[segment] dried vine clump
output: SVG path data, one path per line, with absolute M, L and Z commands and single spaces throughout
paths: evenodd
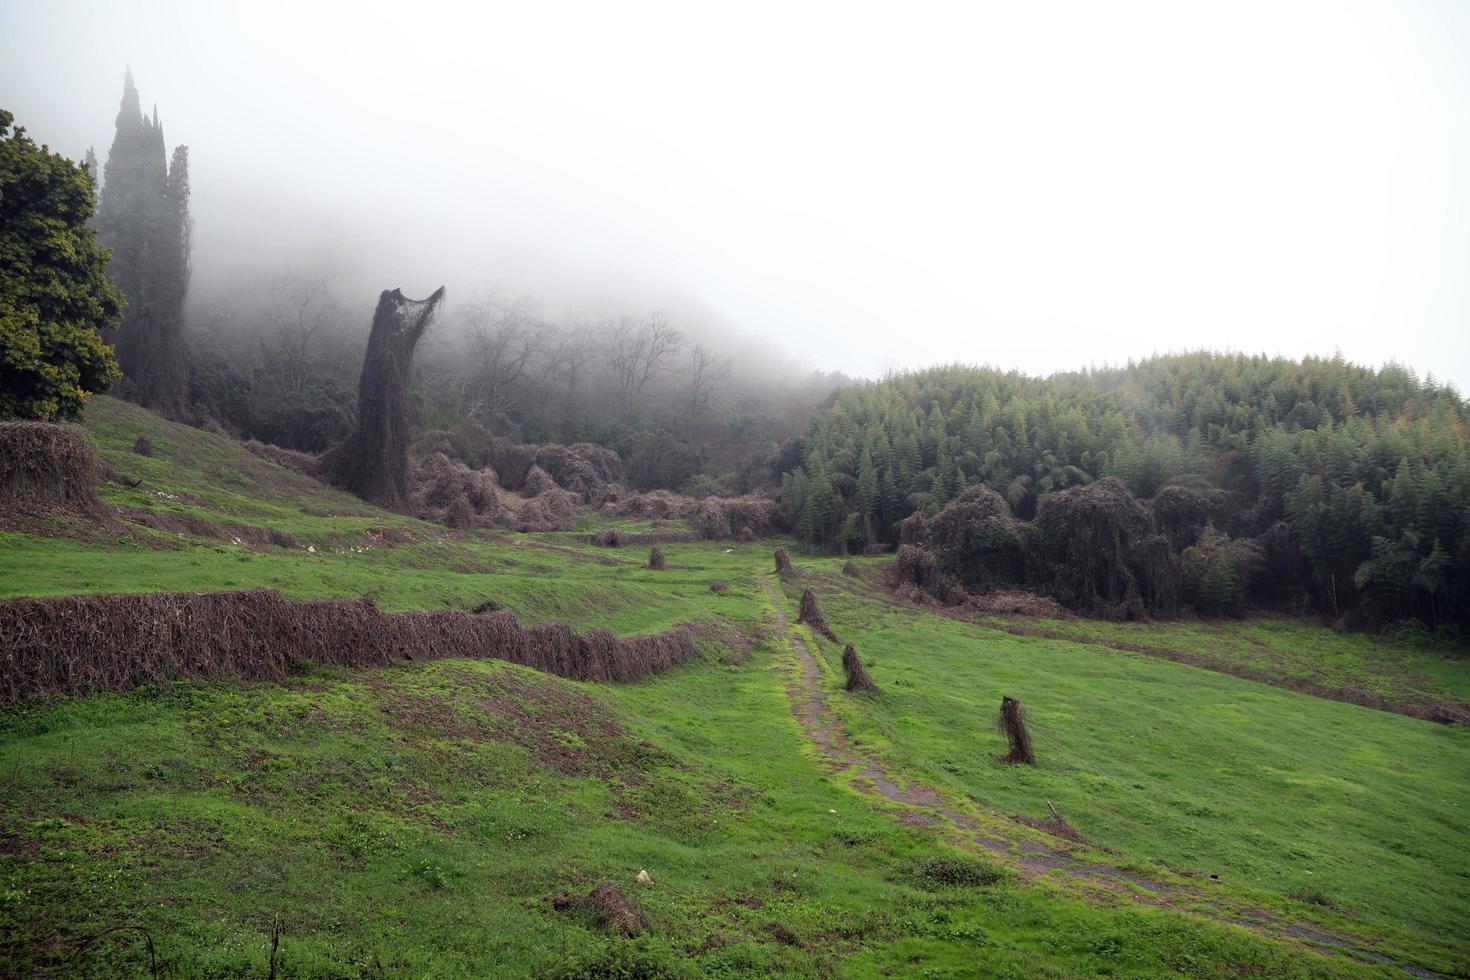
M 826 622 L 823 615 L 813 590 L 808 588 L 803 590 L 800 601 L 798 622 L 809 626 L 815 631 L 833 642 L 837 642 L 837 638 Z
M 567 491 L 554 487 L 530 499 L 518 512 L 514 524 L 515 530 L 525 532 L 548 531 L 560 531 L 569 529 L 569 520 L 581 508 L 577 496 Z
M 876 684 L 871 680 L 852 645 L 848 643 L 844 650 L 842 662 L 846 677 L 845 689 L 849 692 L 855 693 L 878 694 L 879 690 Z
M 1022 527 L 1012 516 L 1005 499 L 980 484 L 965 489 L 932 518 L 922 521 L 920 536 L 942 575 L 965 587 L 983 590 L 1015 586 L 1024 583 L 1026 553 Z
M 599 928 L 619 933 L 629 937 L 637 936 L 649 928 L 648 920 L 632 901 L 627 898 L 615 884 L 603 882 L 585 896 L 579 896 L 563 893 L 553 898 L 553 908 L 559 911 L 580 911 L 590 914 Z
M 1182 591 L 1182 576 L 1179 560 L 1155 526 L 1147 507 L 1136 499 L 1119 480 L 1108 476 L 1089 485 L 1053 493 L 1038 511 L 1028 562 L 1032 567 L 1031 578 L 1038 583 L 1045 582 L 1064 605 L 1088 613 L 1117 618 L 1138 618 L 1151 613 L 1168 613 L 1177 608 Z
M 934 555 L 925 549 L 915 545 L 903 544 L 898 550 L 894 566 L 894 586 L 912 585 L 922 590 L 932 590 L 938 583 L 938 567 Z
M 617 548 L 627 543 L 623 532 L 616 528 L 607 528 L 592 536 L 591 543 L 597 546 Z
M 407 659 L 494 658 L 578 680 L 629 681 L 649 676 L 696 656 L 694 634 L 684 626 L 656 635 L 619 638 L 604 629 L 578 634 L 561 622 L 523 627 L 509 610 L 477 614 L 460 609 L 383 613 L 369 600 L 296 601 L 269 590 L 198 594 L 91 595 L 0 601 L 0 702 L 14 702 L 42 694 L 83 695 L 187 678 L 281 681 L 296 661 L 344 667 L 381 667 Z
M 778 574 L 783 577 L 790 577 L 797 574 L 796 570 L 792 564 L 789 552 L 783 547 L 779 547 L 774 551 L 775 569 Z
M 80 426 L 34 421 L 0 421 L 0 499 L 27 510 L 64 510 L 94 514 L 102 509 L 94 489 L 99 465 L 85 432 Z
M 661 571 L 666 569 L 666 559 L 663 550 L 657 545 L 653 545 L 650 550 L 648 565 L 648 569 Z
M 409 484 L 408 452 L 410 439 L 408 404 L 408 377 L 415 349 L 445 294 L 443 286 L 422 302 L 406 299 L 399 290 L 383 291 L 375 312 L 359 384 L 359 404 L 357 425 L 346 441 L 321 457 L 321 466 L 334 480 L 365 500 L 392 509 L 403 509 L 408 506 Z
M 415 488 L 412 498 L 412 509 L 416 516 L 458 528 L 502 525 L 509 519 L 500 503 L 493 469 L 473 470 L 457 459 L 436 452 L 424 456 L 417 461 L 414 473 Z
M 146 457 L 151 457 L 153 454 L 153 448 L 150 438 L 145 434 L 139 434 L 135 440 L 133 450 L 135 454 Z
M 1010 752 L 999 761 L 1009 764 L 1036 764 L 1029 734 L 1026 728 L 1024 713 L 1021 703 L 1013 697 L 1003 696 L 1002 703 L 997 722 L 998 728 L 1007 736 Z
M 775 501 L 766 497 L 747 495 L 735 497 L 708 497 L 698 501 L 691 519 L 699 532 L 707 540 L 725 540 L 733 538 L 745 541 L 772 535 L 779 508 Z
M 528 497 L 535 497 L 558 488 L 554 479 L 542 468 L 533 464 L 522 481 L 520 489 L 523 494 Z
M 842 571 L 843 575 L 851 577 L 861 577 L 862 573 L 860 566 L 856 562 L 849 561 L 844 563 Z

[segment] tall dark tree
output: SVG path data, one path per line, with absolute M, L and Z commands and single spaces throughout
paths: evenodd
M 414 351 L 445 292 L 442 286 L 425 300 L 409 300 L 398 289 L 382 292 L 374 317 L 359 385 L 359 405 L 357 426 L 347 440 L 324 456 L 323 465 L 337 482 L 369 502 L 390 508 L 403 509 L 408 503 L 408 450 L 411 437 L 408 404 L 408 379 Z
M 94 181 L 84 168 L 36 144 L 18 127 L 11 131 L 12 114 L 0 109 L 0 418 L 26 418 L 46 421 L 77 419 L 89 394 L 105 390 L 118 376 L 116 361 L 100 332 L 114 328 L 123 298 L 106 275 L 107 255 L 86 223 L 94 207 Z
M 189 280 L 190 227 L 187 146 L 176 147 L 170 164 L 156 107 L 151 118 L 141 113 L 138 94 L 129 71 L 105 169 L 105 180 L 97 218 L 99 240 L 114 251 L 109 271 L 129 302 L 116 341 L 117 358 L 126 380 L 120 393 L 165 415 L 180 416 L 188 414 L 187 370 L 182 339 L 183 311 Z

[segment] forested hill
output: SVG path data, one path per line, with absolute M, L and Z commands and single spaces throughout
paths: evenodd
M 1326 612 L 1357 610 L 1385 622 L 1416 615 L 1428 623 L 1466 619 L 1470 604 L 1470 437 L 1466 404 L 1456 392 L 1394 365 L 1377 370 L 1334 359 L 1289 360 L 1201 353 L 1157 357 L 1123 367 L 1063 374 L 1042 379 L 982 368 L 947 366 L 845 389 L 811 421 L 805 439 L 782 453 L 784 502 L 800 537 L 835 548 L 897 541 L 900 521 L 917 510 L 932 515 L 970 485 L 982 484 L 1003 496 L 1014 518 L 1030 522 L 1057 492 L 1116 476 L 1137 499 L 1152 500 L 1151 527 L 1169 539 L 1187 574 L 1200 545 L 1236 560 L 1214 559 L 1231 587 L 1210 602 L 1223 607 L 1289 593 L 1283 584 L 1260 579 L 1297 573 L 1268 567 L 1259 549 L 1243 545 L 1283 521 L 1305 573 L 1294 602 L 1311 601 Z M 1264 555 L 1290 563 L 1293 555 Z

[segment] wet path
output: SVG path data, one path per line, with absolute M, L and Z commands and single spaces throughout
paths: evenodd
M 1282 940 L 1345 953 L 1357 959 L 1396 967 L 1418 977 L 1433 978 L 1437 973 L 1402 962 L 1366 940 L 1331 933 L 1313 924 L 1286 921 L 1260 908 L 1237 907 L 1218 889 L 1160 880 L 1075 855 L 1067 846 L 1046 844 L 1016 826 L 1017 839 L 998 834 L 996 814 L 988 822 L 973 805 L 949 797 L 933 787 L 902 777 L 870 752 L 865 752 L 851 742 L 828 702 L 822 682 L 822 670 L 803 636 L 791 629 L 783 605 L 784 597 L 768 575 L 764 580 L 779 632 L 786 638 L 797 668 L 786 687 L 793 714 L 829 773 L 852 773 L 852 786 L 900 805 L 896 816 L 904 825 L 927 828 L 962 849 L 987 852 L 1014 870 L 1025 881 L 1045 876 L 1071 883 L 1101 899 L 1126 900 L 1203 915 L 1219 922 L 1238 925 Z

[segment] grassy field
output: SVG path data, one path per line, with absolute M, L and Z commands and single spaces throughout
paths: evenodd
M 0 533 L 0 594 L 271 588 L 299 597 L 370 595 L 388 609 L 466 606 L 494 597 L 523 616 L 642 634 L 688 621 L 707 625 L 701 660 L 635 686 L 578 685 L 493 661 L 443 661 L 378 671 L 311 670 L 283 685 L 178 685 L 81 699 L 55 698 L 0 710 L 0 974 L 149 975 L 142 932 L 103 930 L 123 924 L 146 928 L 168 976 L 266 976 L 276 927 L 278 976 L 1250 976 L 1402 976 L 1404 966 L 1451 974 L 1470 972 L 1470 732 L 1318 698 L 1094 642 L 1117 627 L 1063 620 L 1030 637 L 892 604 L 828 559 L 797 558 L 805 574 L 774 596 L 794 623 L 799 587 L 814 586 L 839 637 L 856 645 L 884 693 L 874 700 L 841 694 L 840 646 L 776 624 L 769 545 L 668 544 L 669 571 L 647 571 L 645 549 L 593 549 L 584 532 L 476 539 L 375 510 L 249 455 L 238 446 L 99 398 L 88 423 L 103 458 L 142 485 L 106 489 L 114 506 L 288 532 L 300 543 L 284 548 L 116 522 Z M 1092 887 L 1060 871 L 1040 873 L 937 832 L 828 762 L 792 713 L 802 683 L 791 637 L 817 652 L 819 694 L 857 747 L 1027 843 L 1043 838 L 1008 815 L 1045 816 L 1048 800 L 1091 841 L 1087 859 L 1170 882 L 1172 899 Z M 1408 670 L 1438 693 L 1470 690 L 1467 663 L 1290 623 L 1154 624 L 1124 643 L 1237 645 L 1254 657 L 1385 686 Z M 605 928 L 594 909 L 554 907 L 557 894 L 584 895 L 601 881 L 616 882 L 645 912 L 650 928 L 634 939 Z M 1002 692 L 1025 702 L 1040 760 L 1037 768 L 1004 766 L 993 716 Z M 1285 927 L 1263 932 L 1232 923 L 1219 909 L 1256 909 Z M 1348 933 L 1389 962 L 1312 939 Z M 131 451 L 142 432 L 154 443 L 152 458 Z

